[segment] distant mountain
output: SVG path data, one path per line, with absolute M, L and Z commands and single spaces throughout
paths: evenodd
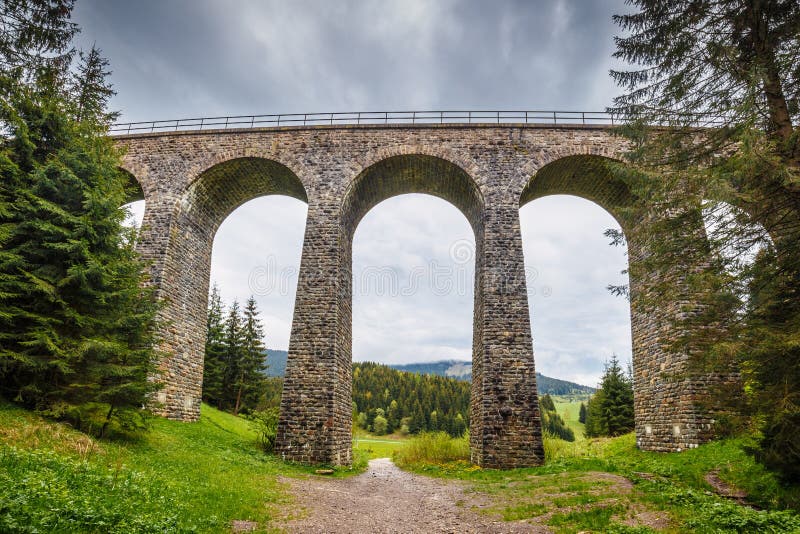
M 427 375 L 445 376 L 465 381 L 470 381 L 472 377 L 472 363 L 458 360 L 442 360 L 433 362 L 389 365 L 389 367 L 402 371 Z M 562 395 L 577 394 L 591 394 L 595 392 L 595 388 L 590 387 L 567 381 L 549 377 L 537 373 L 537 389 L 540 394 Z M 269 376 L 283 376 L 285 372 L 288 351 L 267 349 L 267 361 L 269 365 L 267 372 Z
M 288 352 L 284 350 L 267 349 L 267 365 L 268 363 L 267 375 L 274 377 L 283 377 L 285 373 L 287 360 L 288 356 Z
M 472 363 L 458 360 L 442 360 L 442 361 L 394 365 L 389 366 L 396 369 L 413 373 L 428 374 L 451 377 L 459 380 L 470 381 L 472 377 Z M 540 394 L 562 395 L 575 394 L 591 394 L 595 392 L 595 388 L 559 379 L 548 377 L 537 372 L 537 389 Z

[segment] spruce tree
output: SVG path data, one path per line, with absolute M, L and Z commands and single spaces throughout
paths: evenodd
M 586 422 L 585 433 L 587 437 L 610 436 L 617 436 L 632 431 L 634 427 L 634 405 L 632 379 L 629 373 L 625 373 L 619 364 L 618 358 L 614 354 L 606 364 L 600 387 L 590 400 L 586 409 Z
M 243 314 L 244 321 L 242 331 L 242 355 L 238 364 L 236 388 L 236 399 L 234 407 L 234 414 L 238 414 L 242 407 L 254 408 L 265 390 L 266 374 L 266 353 L 263 341 L 264 335 L 263 327 L 259 318 L 257 306 L 255 299 L 252 295 L 247 302 Z
M 218 404 L 219 409 L 234 409 L 237 390 L 237 382 L 239 375 L 239 363 L 242 359 L 244 350 L 243 327 L 243 320 L 240 307 L 237 300 L 234 300 L 228 311 L 224 326 L 223 349 L 223 367 L 222 392 Z
M 225 327 L 223 315 L 224 311 L 221 296 L 215 283 L 210 294 L 207 315 L 207 323 L 202 395 L 205 402 L 218 406 L 223 394 L 223 381 L 225 373 L 224 342 L 224 333 Z
M 652 224 L 641 224 L 632 229 L 638 242 L 648 244 L 647 256 L 637 268 L 658 271 L 688 260 L 699 267 L 686 282 L 697 297 L 697 313 L 683 314 L 675 326 L 685 334 L 674 341 L 675 348 L 692 355 L 691 373 L 723 373 L 741 377 L 744 388 L 730 381 L 710 393 L 715 402 L 724 404 L 714 416 L 730 428 L 731 413 L 741 409 L 756 416 L 752 420 L 762 436 L 758 457 L 789 479 L 800 479 L 800 424 L 800 401 L 794 392 L 800 390 L 800 357 L 797 340 L 800 325 L 800 101 L 800 4 L 795 0 L 738 0 L 663 2 L 652 0 L 632 0 L 635 12 L 614 17 L 626 35 L 618 38 L 616 57 L 633 65 L 630 69 L 611 72 L 625 93 L 617 98 L 611 111 L 628 121 L 622 131 L 632 142 L 627 166 L 616 171 L 637 195 L 654 203 L 665 217 Z M 679 232 L 684 221 L 697 217 L 703 207 L 708 227 L 715 229 L 709 236 Z M 647 289 L 652 299 L 666 301 L 681 299 L 677 285 L 663 282 Z M 764 260 L 752 262 L 753 250 L 762 250 Z
M 8 68 L 0 74 L 3 96 L 0 108 L 0 124 L 4 126 L 0 147 L 0 394 L 54 415 L 68 417 L 103 434 L 113 419 L 130 429 L 138 425 L 141 407 L 156 387 L 154 340 L 156 306 L 152 290 L 145 287 L 145 267 L 133 249 L 134 235 L 122 226 L 126 182 L 119 172 L 120 152 L 105 134 L 107 114 L 98 108 L 86 113 L 79 122 L 70 112 L 76 105 L 68 89 L 71 78 L 77 86 L 86 80 L 69 70 L 72 54 L 69 44 L 76 28 L 68 20 L 72 3 L 52 1 L 2 2 L 0 59 Z

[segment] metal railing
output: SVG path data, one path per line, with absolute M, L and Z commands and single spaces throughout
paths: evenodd
M 383 112 L 347 112 L 250 115 L 121 123 L 113 124 L 108 133 L 115 135 L 177 131 L 190 131 L 218 129 L 241 129 L 288 126 L 414 124 L 540 124 L 565 125 L 569 124 L 594 125 L 615 125 L 615 116 L 606 112 L 558 111 L 531 110 L 533 111 L 405 111 Z

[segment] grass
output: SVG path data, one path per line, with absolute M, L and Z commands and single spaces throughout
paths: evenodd
M 49 422 L 31 413 L 7 404 L 0 404 L 0 532 L 229 532 L 232 519 L 254 521 L 262 531 L 269 531 L 271 523 L 288 500 L 285 486 L 278 481 L 278 475 L 295 476 L 310 473 L 311 469 L 285 463 L 276 457 L 264 454 L 256 446 L 256 436 L 248 422 L 203 405 L 199 423 L 190 424 L 154 418 L 148 433 L 136 440 L 98 442 L 62 424 Z M 338 470 L 338 477 L 348 474 L 348 470 Z
M 411 440 L 403 453 L 397 454 L 396 461 L 403 468 L 430 475 L 469 481 L 471 491 L 489 496 L 492 504 L 479 511 L 498 516 L 507 521 L 525 521 L 562 532 L 592 531 L 597 532 L 800 532 L 800 515 L 786 507 L 800 508 L 800 488 L 783 486 L 743 451 L 747 440 L 731 439 L 714 442 L 679 454 L 665 454 L 640 451 L 636 448 L 634 434 L 618 437 L 570 442 L 545 438 L 546 464 L 541 467 L 502 471 L 478 468 L 469 464 L 465 452 L 454 458 L 447 453 L 458 448 L 459 440 L 446 441 L 422 436 Z M 764 511 L 741 505 L 714 494 L 704 476 L 715 470 L 723 480 L 747 492 L 751 501 Z
M 585 441 L 584 433 L 585 425 L 579 421 L 579 412 L 581 403 L 586 403 L 586 399 L 580 400 L 573 400 L 569 397 L 564 397 L 554 396 L 553 398 L 557 413 L 563 418 L 566 424 L 574 433 L 576 441 Z
M 407 439 L 403 439 L 380 437 L 370 437 L 361 435 L 353 439 L 353 447 L 354 455 L 363 455 L 369 460 L 379 458 L 393 458 L 395 454 L 405 448 L 408 442 Z

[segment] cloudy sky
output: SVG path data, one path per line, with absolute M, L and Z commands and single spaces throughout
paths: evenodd
M 82 26 L 81 47 L 96 43 L 111 62 L 117 95 L 111 103 L 126 122 L 222 115 L 341 111 L 448 109 L 544 109 L 601 111 L 618 92 L 607 74 L 613 63 L 613 14 L 626 11 L 623 0 L 538 0 L 518 1 L 398 0 L 237 1 L 229 0 L 78 0 L 74 18 Z M 403 195 L 378 204 L 358 225 L 354 245 L 353 359 L 388 363 L 471 358 L 473 265 L 457 253 L 475 242 L 469 225 L 457 209 L 442 200 L 424 195 Z M 613 353 L 630 359 L 630 327 L 627 302 L 606 292 L 608 283 L 624 283 L 625 251 L 609 247 L 602 231 L 617 224 L 602 208 L 576 197 L 556 196 L 536 200 L 520 210 L 537 369 L 547 375 L 594 385 L 602 372 L 603 361 Z M 212 275 L 227 302 L 256 294 L 264 318 L 269 348 L 287 348 L 306 211 L 304 203 L 284 197 L 256 198 L 235 211 L 220 227 L 214 245 Z M 448 272 L 452 282 L 444 288 L 433 273 Z M 391 272 L 393 284 L 380 283 Z

